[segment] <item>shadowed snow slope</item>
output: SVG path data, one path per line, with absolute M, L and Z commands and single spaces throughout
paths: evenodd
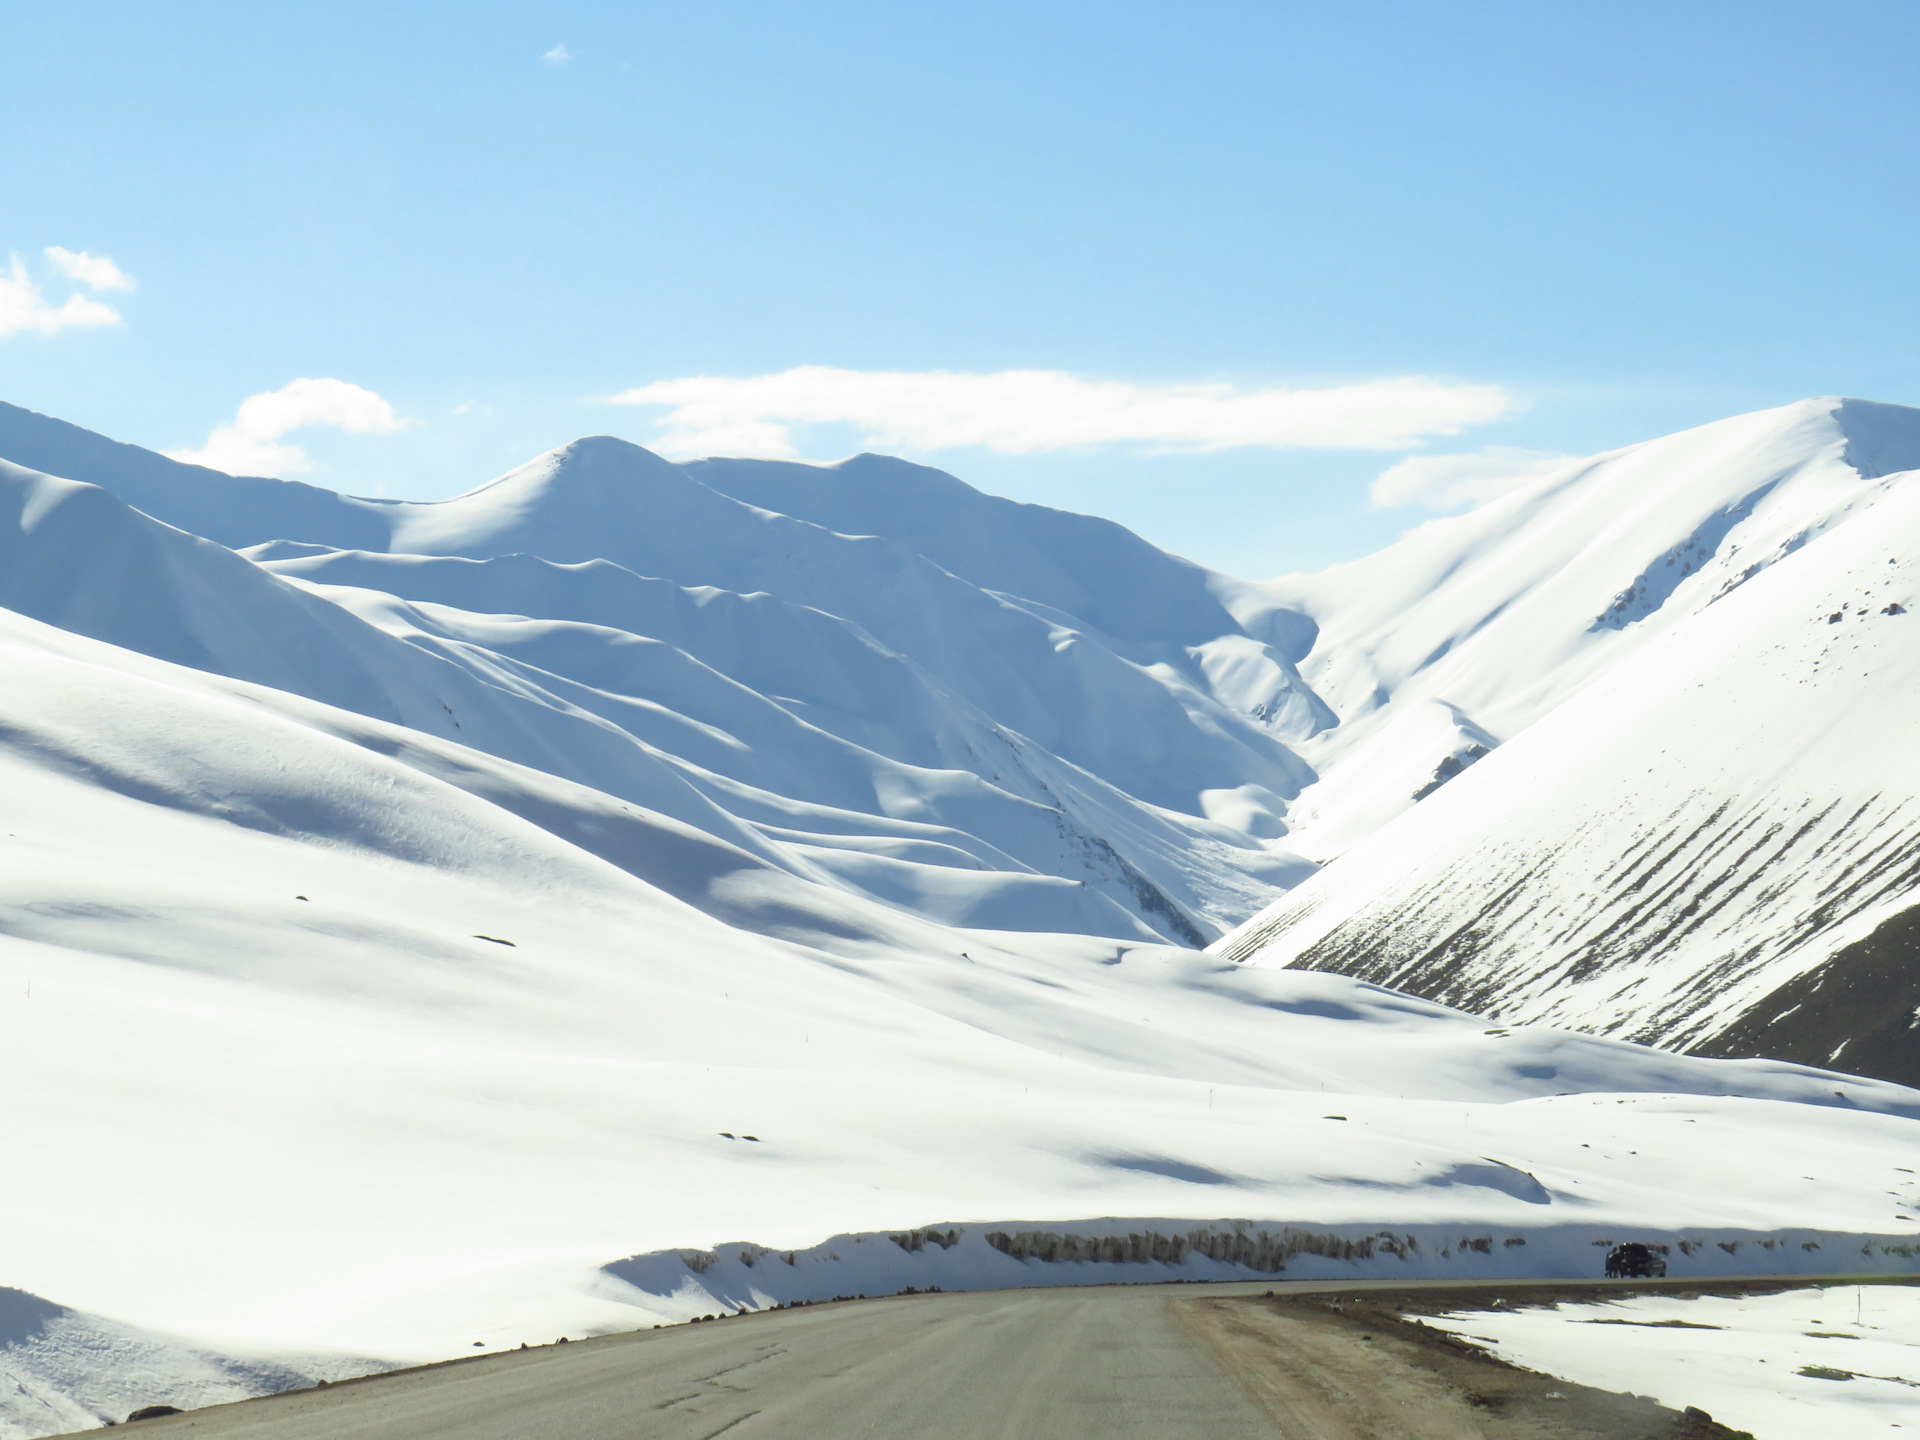
M 1710 1053 L 1771 1053 L 1920 1081 L 1913 1017 L 1920 995 L 1911 907 L 1920 899 L 1920 621 L 1920 475 L 1877 470 L 1920 459 L 1920 414 L 1830 401 L 1732 421 L 1588 464 L 1404 543 L 1436 558 L 1429 602 L 1326 665 L 1367 671 L 1383 710 L 1442 702 L 1497 737 L 1552 707 L 1522 733 L 1395 819 L 1215 948 L 1226 957 L 1346 971 L 1505 1018 L 1572 1025 Z M 1501 562 L 1511 585 L 1503 598 L 1475 565 L 1495 533 L 1540 563 Z M 1350 575 L 1321 581 L 1359 606 Z M 1409 659 L 1424 646 L 1446 654 L 1422 666 Z M 1581 539 L 1598 535 L 1610 549 L 1589 557 Z
M 0 1365 L 12 1390 L 0 1399 L 0 1440 L 82 1430 L 118 1423 L 140 1408 L 159 1402 L 187 1408 L 231 1402 L 262 1394 L 365 1373 L 373 1363 L 347 1356 L 293 1357 L 250 1363 L 213 1353 L 188 1341 L 73 1310 L 18 1290 L 0 1288 Z

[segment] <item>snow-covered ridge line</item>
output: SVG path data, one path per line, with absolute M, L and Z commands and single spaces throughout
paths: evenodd
M 852 534 L 736 500 L 641 449 L 610 440 L 579 441 L 463 498 L 434 505 L 337 503 L 419 542 L 347 534 L 280 481 L 211 483 L 205 473 L 151 456 L 133 475 L 120 448 L 37 424 L 0 405 L 0 456 L 29 453 L 61 476 L 0 460 L 0 606 L 117 646 L 403 725 L 672 816 L 805 880 L 833 904 L 847 894 L 947 924 L 1205 943 L 1312 870 L 1282 844 L 1286 801 L 1313 777 L 1288 742 L 1333 721 L 1277 648 L 1249 632 L 1208 590 L 1217 578 L 1103 521 L 999 502 L 933 470 L 877 459 L 824 476 L 812 466 L 774 467 L 794 510 L 822 483 L 848 489 L 869 510 L 901 510 L 897 540 L 844 514 Z M 203 503 L 209 486 L 230 500 L 221 525 Z
M 974 1291 L 1060 1286 L 1276 1280 L 1589 1279 L 1600 1276 L 1605 1249 L 1627 1239 L 1651 1244 L 1668 1255 L 1671 1278 L 1920 1273 L 1920 1236 L 1808 1229 L 1658 1228 L 1608 1222 L 1523 1226 L 1468 1220 L 1445 1224 L 1317 1224 L 1236 1219 L 1106 1218 L 1060 1222 L 1009 1221 L 842 1234 L 809 1248 L 788 1251 L 746 1242 L 643 1253 L 604 1266 L 605 1296 L 631 1305 L 663 1324 L 784 1305 L 931 1290 Z
M 1829 396 L 1725 420 L 1574 463 L 1466 514 L 1428 522 L 1385 550 L 1316 575 L 1287 576 L 1260 587 L 1276 605 L 1309 617 L 1318 632 L 1298 671 L 1340 718 L 1296 747 L 1320 775 L 1288 808 L 1289 844 L 1317 861 L 1343 854 L 1409 808 L 1451 757 L 1456 773 L 1474 745 L 1495 750 L 1562 706 L 1597 679 L 1642 669 L 1648 645 L 1877 506 L 1901 485 L 1899 473 L 1920 466 L 1920 411 Z

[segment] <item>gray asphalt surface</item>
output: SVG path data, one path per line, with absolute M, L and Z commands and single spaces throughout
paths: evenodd
M 127 1433 L 159 1440 L 548 1440 L 903 1440 L 1272 1440 L 1281 1434 L 1222 1358 L 1178 1318 L 1208 1296 L 1391 1289 L 1402 1292 L 1463 1287 L 1428 1283 L 1127 1286 L 908 1296 L 770 1312 L 487 1356 L 141 1422 Z
M 1276 1433 L 1230 1377 L 1168 1318 L 1170 1292 L 1240 1292 L 1260 1287 L 1182 1286 L 924 1295 L 766 1313 L 518 1352 L 142 1422 L 128 1434 L 286 1440 L 665 1440 L 831 1437 L 835 1440 L 1098 1436 L 1102 1440 L 1272 1440 Z

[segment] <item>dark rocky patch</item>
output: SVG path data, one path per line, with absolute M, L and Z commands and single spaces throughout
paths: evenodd
M 1693 1049 L 1693 1053 L 1722 1058 L 1761 1056 L 1845 1071 L 1908 1085 L 1920 1085 L 1920 909 L 1919 904 L 1890 917 L 1865 938 L 1838 951 L 1824 963 L 1782 985 L 1747 1010 L 1734 1024 Z
M 1417 802 L 1433 793 L 1461 773 L 1473 763 L 1491 752 L 1487 746 L 1474 743 L 1458 754 L 1450 754 L 1441 760 L 1428 782 L 1411 797 Z

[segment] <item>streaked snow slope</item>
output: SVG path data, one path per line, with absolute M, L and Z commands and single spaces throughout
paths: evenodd
M 1910 1080 L 1920 1078 L 1912 1018 L 1920 987 L 1906 915 L 1920 881 L 1920 582 L 1920 474 L 1863 479 L 1837 465 L 1845 439 L 1814 405 L 1713 426 L 1624 456 L 1637 463 L 1661 447 L 1754 457 L 1749 469 L 1710 496 L 1684 472 L 1675 486 L 1689 518 L 1711 502 L 1720 533 L 1674 549 L 1675 524 L 1648 528 L 1645 542 L 1685 558 L 1641 569 L 1659 579 L 1619 587 L 1632 614 L 1683 569 L 1662 609 L 1615 629 L 1616 603 L 1597 604 L 1619 575 L 1587 575 L 1573 561 L 1523 588 L 1444 662 L 1398 680 L 1393 706 L 1444 699 L 1497 735 L 1549 702 L 1553 709 L 1214 948 L 1223 956 L 1353 973 L 1508 1020 L 1569 1025 L 1705 1053 L 1770 1053 Z M 1625 504 L 1622 486 L 1583 489 L 1590 479 L 1552 481 L 1509 507 L 1542 506 L 1514 542 L 1555 555 L 1535 530 L 1570 532 L 1597 495 Z M 1912 458 L 1890 440 L 1920 435 L 1920 415 L 1866 411 L 1883 456 Z M 1489 687 L 1500 644 L 1538 685 L 1503 701 Z M 1381 649 L 1406 655 L 1433 637 L 1389 638 Z M 1453 525 L 1466 533 L 1493 524 L 1485 509 Z M 1824 453 L 1806 443 L 1807 428 L 1829 431 Z

